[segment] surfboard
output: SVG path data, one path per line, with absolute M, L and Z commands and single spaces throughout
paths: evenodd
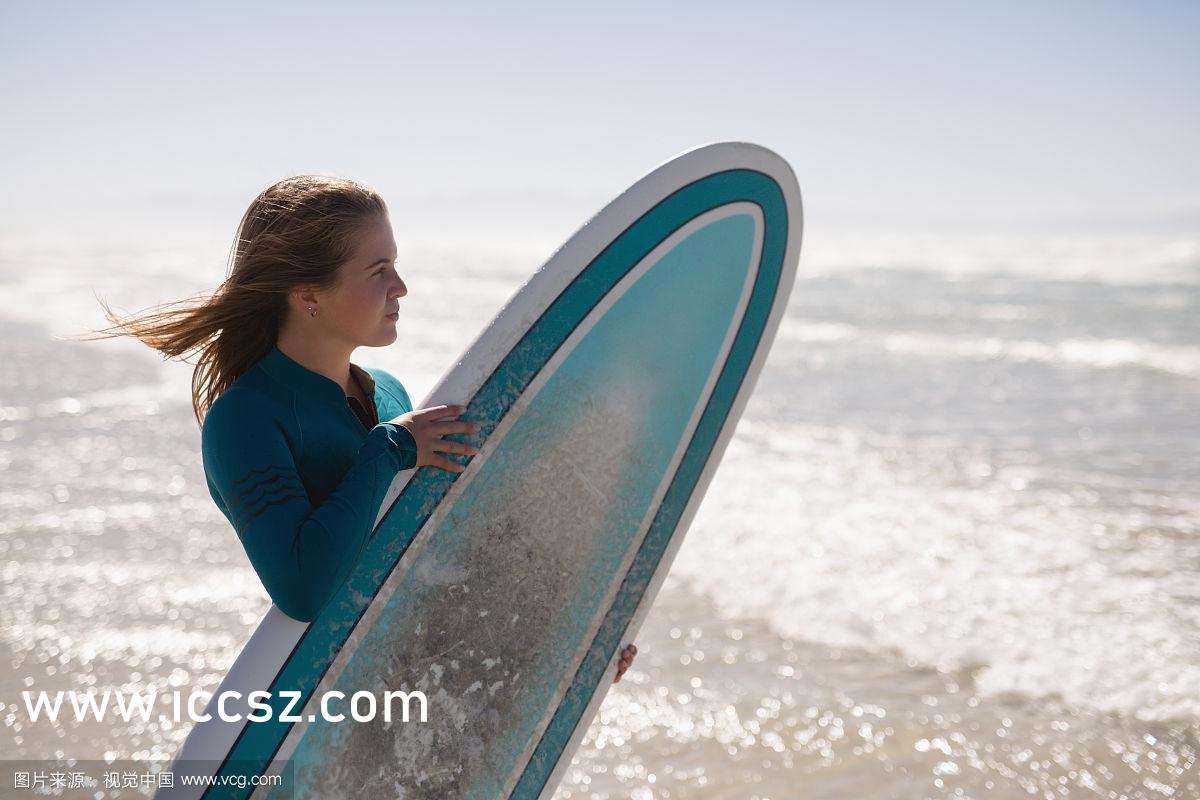
M 161 798 L 395 797 L 549 799 L 611 684 L 620 648 L 633 640 L 713 476 L 756 382 L 791 291 L 802 243 L 800 186 L 787 162 L 769 149 L 741 141 L 696 146 L 657 166 L 592 217 L 517 290 L 419 406 L 466 404 L 462 418 L 483 425 L 478 435 L 455 437 L 480 447 L 461 474 L 430 468 L 400 471 L 389 489 L 359 563 L 317 619 L 306 625 L 271 607 L 236 659 L 206 711 L 213 719 L 195 725 L 172 765 L 176 785 L 158 791 Z M 392 696 L 390 721 L 383 716 L 387 691 L 408 693 L 407 720 Z M 341 722 L 322 716 L 321 699 L 332 696 Z M 182 785 L 183 774 L 210 780 L 210 786 Z M 223 708 L 231 722 L 218 718 L 217 697 L 230 691 Z M 251 707 L 249 692 L 270 692 Z

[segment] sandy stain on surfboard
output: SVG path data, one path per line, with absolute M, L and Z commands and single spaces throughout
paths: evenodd
M 386 642 L 370 631 L 337 682 L 347 693 L 364 688 L 375 693 L 380 705 L 385 690 L 423 691 L 429 700 L 428 722 L 419 722 L 419 703 L 412 704 L 410 721 L 399 721 L 400 701 L 393 704 L 393 722 L 384 722 L 381 711 L 373 721 L 313 725 L 307 733 L 322 754 L 319 765 L 298 770 L 298 784 L 310 795 L 331 798 L 371 795 L 412 799 L 466 796 L 506 777 L 509 762 L 493 741 L 514 726 L 531 731 L 546 710 L 529 697 L 531 689 L 554 677 L 558 668 L 548 663 L 553 636 L 573 598 L 583 595 L 599 600 L 607 585 L 588 585 L 580 569 L 599 556 L 596 530 L 621 496 L 621 481 L 637 469 L 639 456 L 633 433 L 638 400 L 560 383 L 555 389 L 556 412 L 521 433 L 542 457 L 532 463 L 517 453 L 520 469 L 506 469 L 504 448 L 498 448 L 475 481 L 479 491 L 471 504 L 455 504 L 456 514 L 430 538 L 432 545 L 421 556 L 388 604 L 407 609 L 388 626 Z M 498 519 L 493 509 L 505 509 Z

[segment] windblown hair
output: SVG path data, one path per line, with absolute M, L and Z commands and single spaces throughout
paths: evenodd
M 377 215 L 387 215 L 386 204 L 375 190 L 352 180 L 318 175 L 299 175 L 277 182 L 260 193 L 245 211 L 238 229 L 226 278 L 212 294 L 167 303 L 121 319 L 100 299 L 112 327 L 95 332 L 91 339 L 131 335 L 167 357 L 187 361 L 189 355 L 199 353 L 192 378 L 192 406 L 199 424 L 213 402 L 230 385 L 272 349 L 287 314 L 289 291 L 298 285 L 326 291 L 338 283 L 338 267 L 352 255 L 355 236 Z

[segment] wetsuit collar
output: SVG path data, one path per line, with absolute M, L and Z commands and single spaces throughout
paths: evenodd
M 274 344 L 269 352 L 260 360 L 259 365 L 273 378 L 296 391 L 335 403 L 347 403 L 347 397 L 344 388 L 330 378 L 310 370 L 286 355 Z M 374 391 L 374 380 L 363 368 L 351 363 L 350 370 L 353 376 L 357 378 L 368 398 L 372 398 Z

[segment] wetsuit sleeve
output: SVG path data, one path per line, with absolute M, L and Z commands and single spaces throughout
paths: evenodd
M 416 465 L 417 449 L 411 433 L 397 423 L 383 422 L 371 429 L 339 485 L 318 507 L 310 503 L 281 421 L 244 398 L 223 396 L 208 410 L 202 430 L 202 456 L 211 491 L 233 525 L 249 559 L 275 604 L 287 615 L 304 622 L 312 621 L 348 576 L 371 533 L 382 501 L 397 471 Z

